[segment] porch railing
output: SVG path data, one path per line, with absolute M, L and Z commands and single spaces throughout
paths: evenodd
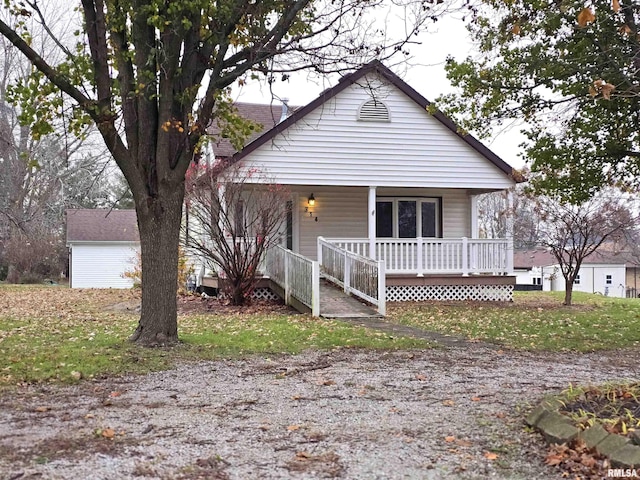
M 292 296 L 310 309 L 313 316 L 320 316 L 319 263 L 278 245 L 267 250 L 265 262 L 265 271 L 270 278 L 284 290 L 285 303 L 290 304 Z
M 384 262 L 387 273 L 415 274 L 421 276 L 428 274 L 491 274 L 498 275 L 511 274 L 513 270 L 513 245 L 511 239 L 469 239 L 464 237 L 455 239 L 433 238 L 416 238 L 398 239 L 378 238 L 375 242 L 375 258 Z M 356 254 L 369 257 L 369 240 L 360 238 L 331 238 L 324 241 Z
M 385 269 L 383 261 L 375 261 L 360 254 L 351 252 L 346 249 L 328 241 L 318 236 L 318 262 L 322 273 L 326 278 L 342 287 L 344 291 L 359 297 L 376 306 L 381 315 L 386 315 L 385 284 Z

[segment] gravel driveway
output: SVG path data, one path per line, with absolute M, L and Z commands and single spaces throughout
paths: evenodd
M 596 383 L 616 379 L 638 379 L 637 352 L 589 354 L 559 354 L 501 351 L 472 343 L 462 348 L 387 353 L 340 350 L 278 357 L 190 364 L 168 371 L 145 376 L 85 381 L 70 387 L 26 387 L 0 398 L 0 479 L 96 479 L 274 479 L 333 478 L 356 479 L 470 479 L 483 478 L 526 479 L 562 478 L 560 473 L 544 465 L 540 436 L 526 432 L 522 422 L 522 411 L 548 393 L 554 393 L 574 383 Z

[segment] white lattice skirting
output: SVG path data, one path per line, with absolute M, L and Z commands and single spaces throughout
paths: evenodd
M 251 298 L 258 300 L 278 300 L 281 298 L 268 287 L 259 287 L 255 288 L 251 296 Z M 224 298 L 225 294 L 220 291 L 219 296 L 220 298 Z
M 281 298 L 268 287 L 260 287 L 253 290 L 252 298 L 260 300 L 278 300 Z
M 513 285 L 424 285 L 422 286 L 386 286 L 386 300 L 390 302 L 437 300 L 455 300 L 462 301 L 467 300 L 490 301 L 513 301 Z

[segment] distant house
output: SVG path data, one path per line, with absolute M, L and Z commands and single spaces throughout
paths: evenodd
M 134 266 L 139 248 L 139 240 L 135 210 L 81 209 L 71 209 L 66 211 L 66 243 L 69 250 L 69 262 L 70 288 L 130 288 L 133 284 L 132 280 L 123 277 L 123 273 Z
M 633 278 L 633 269 L 637 270 L 637 265 L 634 266 L 626 252 L 612 252 L 603 247 L 593 254 L 586 257 L 582 264 L 574 283 L 574 291 L 593 293 L 614 297 L 638 296 L 629 291 L 633 286 L 627 287 L 627 278 Z M 516 290 L 565 291 L 565 281 L 557 261 L 553 255 L 546 249 L 520 250 L 516 251 L 514 255 L 514 272 L 516 276 Z

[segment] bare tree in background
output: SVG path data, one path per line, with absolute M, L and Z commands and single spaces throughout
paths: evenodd
M 28 78 L 33 67 L 4 37 L 0 37 L 0 279 L 6 278 L 11 282 L 40 280 L 45 277 L 58 277 L 66 266 L 66 250 L 64 244 L 64 209 L 70 207 L 90 207 L 104 206 L 108 196 L 108 189 L 103 179 L 110 158 L 104 146 L 91 146 L 84 135 L 76 136 L 67 132 L 63 121 L 52 122 L 47 133 L 35 132 L 27 125 L 20 125 L 20 116 L 32 114 L 30 110 L 38 100 L 24 110 L 14 104 L 13 83 Z M 46 56 L 51 49 L 51 42 L 41 29 L 34 29 L 33 46 Z
M 255 169 L 246 169 L 238 164 L 226 166 L 221 163 L 211 167 L 205 164 L 191 168 L 187 177 L 186 207 L 189 220 L 185 227 L 184 236 L 187 249 L 203 258 L 209 267 L 218 272 L 222 293 L 227 296 L 233 305 L 242 305 L 250 298 L 255 286 L 258 268 L 268 248 L 281 243 L 284 237 L 283 227 L 290 209 L 290 194 L 286 188 L 273 182 L 267 175 Z
M 481 236 L 485 238 L 505 238 L 509 235 L 508 228 L 509 217 L 513 216 L 513 233 L 514 245 L 515 249 L 532 248 L 537 245 L 539 236 L 538 230 L 539 222 L 535 212 L 535 198 L 525 193 L 525 188 L 522 184 L 505 191 L 491 193 L 480 196 L 478 200 L 478 221 Z M 511 206 L 508 198 L 511 194 Z
M 537 216 L 541 220 L 539 244 L 548 248 L 559 264 L 561 272 L 565 280 L 565 305 L 571 305 L 574 283 L 584 259 L 595 252 L 605 241 L 623 241 L 626 234 L 638 224 L 638 216 L 631 211 L 628 200 L 618 193 L 609 191 L 607 195 L 600 195 L 579 205 L 562 202 L 557 199 L 545 196 L 536 197 L 534 210 Z

